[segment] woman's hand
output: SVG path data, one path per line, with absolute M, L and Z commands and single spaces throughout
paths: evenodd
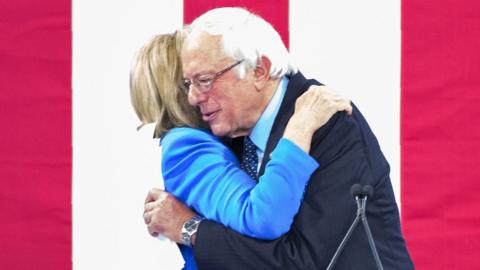
M 310 149 L 311 140 L 314 132 L 325 124 L 337 111 L 345 111 L 350 115 L 352 112 L 352 107 L 349 100 L 345 99 L 329 88 L 325 86 L 310 86 L 310 88 L 301 96 L 296 100 L 295 108 L 295 112 L 288 123 L 283 136 L 293 142 L 308 153 Z
M 295 112 L 290 121 L 308 128 L 313 132 L 322 127 L 337 111 L 345 111 L 350 115 L 352 112 L 350 101 L 342 97 L 331 89 L 325 86 L 311 86 L 306 92 L 297 99 L 295 107 Z

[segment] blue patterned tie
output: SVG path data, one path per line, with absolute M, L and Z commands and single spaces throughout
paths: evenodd
M 258 161 L 258 157 L 256 152 L 257 148 L 255 144 L 252 142 L 248 136 L 247 135 L 244 139 L 244 146 L 241 164 L 241 169 L 243 170 L 255 180 L 258 181 L 257 172 Z

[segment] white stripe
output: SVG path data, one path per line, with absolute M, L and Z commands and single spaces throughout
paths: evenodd
M 290 0 L 290 49 L 299 66 L 301 71 L 336 89 L 347 97 L 351 98 L 363 113 L 377 137 L 381 147 L 391 167 L 391 176 L 397 200 L 399 203 L 400 173 L 400 131 L 399 127 L 400 97 L 400 0 L 388 1 L 377 0 L 367 1 L 344 0 L 328 1 L 304 0 Z
M 162 243 L 149 236 L 142 219 L 143 201 L 148 190 L 152 187 L 161 185 L 160 176 L 160 160 L 158 142 L 152 140 L 152 129 L 137 133 L 135 129 L 138 122 L 129 101 L 129 72 L 133 55 L 155 33 L 169 32 L 181 27 L 183 20 L 183 1 L 171 0 L 155 1 L 73 0 L 73 7 L 73 202 L 73 262 L 75 270 L 112 269 L 179 269 L 172 259 L 178 252 L 176 248 Z

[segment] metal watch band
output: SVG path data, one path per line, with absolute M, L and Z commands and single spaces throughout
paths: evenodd
M 197 231 L 198 227 L 200 223 L 204 218 L 200 217 L 199 215 L 195 215 L 190 219 L 188 220 L 183 224 L 181 233 L 183 244 L 190 247 L 192 246 L 192 237 Z

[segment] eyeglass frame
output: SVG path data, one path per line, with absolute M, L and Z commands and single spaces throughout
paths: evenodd
M 246 59 L 242 59 L 242 60 L 237 61 L 231 65 L 215 73 L 207 74 L 199 74 L 194 77 L 193 80 L 188 79 L 183 77 L 180 87 L 183 92 L 187 94 L 189 93 L 190 89 L 190 88 L 193 84 L 200 92 L 204 93 L 210 91 L 214 82 L 221 76 L 240 64 Z M 205 78 L 203 83 L 200 81 L 202 77 Z

